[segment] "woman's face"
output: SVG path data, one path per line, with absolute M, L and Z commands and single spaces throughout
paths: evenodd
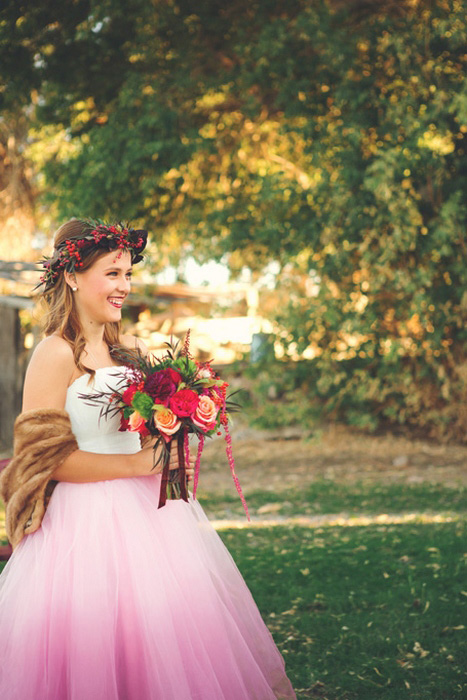
M 86 271 L 75 273 L 77 291 L 73 293 L 78 312 L 82 318 L 97 323 L 118 322 L 121 318 L 121 307 L 130 290 L 132 268 L 131 263 L 131 256 L 129 252 L 112 251 L 101 256 Z

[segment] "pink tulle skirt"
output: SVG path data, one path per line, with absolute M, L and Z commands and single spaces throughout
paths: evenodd
M 0 700 L 248 700 L 291 699 L 296 697 L 285 674 L 284 663 L 233 560 L 197 502 L 170 501 L 163 509 L 157 509 L 160 475 L 83 484 L 58 483 L 39 531 L 22 539 L 0 578 Z

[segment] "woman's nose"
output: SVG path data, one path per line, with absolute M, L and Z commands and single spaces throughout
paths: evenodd
M 119 291 L 122 291 L 126 293 L 129 293 L 131 286 L 131 281 L 126 276 L 124 277 L 119 278 Z

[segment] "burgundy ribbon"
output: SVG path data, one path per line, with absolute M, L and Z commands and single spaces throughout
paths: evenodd
M 164 463 L 162 473 L 160 496 L 158 508 L 162 508 L 166 504 L 167 496 L 167 487 L 169 475 L 170 457 L 170 445 L 169 448 L 164 454 Z
M 187 502 L 188 502 L 188 497 L 186 477 L 186 466 L 184 450 L 185 436 L 185 431 L 179 431 L 177 438 L 177 446 L 179 466 L 178 469 L 178 476 L 180 488 L 180 498 Z M 169 486 L 171 496 L 174 497 L 175 490 L 170 484 L 169 476 L 170 456 L 170 442 L 169 448 L 164 457 L 164 464 L 162 474 L 160 496 L 158 508 L 162 507 L 166 504 L 168 487 Z
M 187 484 L 186 477 L 186 465 L 185 460 L 184 445 L 185 437 L 184 435 L 185 431 L 181 431 L 178 435 L 177 442 L 179 466 L 180 490 L 180 497 L 186 502 L 188 502 Z

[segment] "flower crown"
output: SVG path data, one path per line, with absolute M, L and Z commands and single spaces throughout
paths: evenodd
M 83 265 L 83 259 L 92 251 L 99 248 L 107 252 L 118 249 L 130 251 L 132 264 L 138 263 L 143 259 L 142 252 L 146 246 L 148 234 L 146 230 L 136 230 L 131 227 L 127 228 L 120 222 L 110 225 L 104 223 L 89 221 L 83 221 L 83 231 L 81 235 L 74 236 L 61 242 L 56 248 L 52 257 L 43 259 L 40 263 L 44 270 L 36 289 L 44 285 L 43 293 L 51 289 L 57 281 L 62 269 L 72 273 L 80 269 Z

